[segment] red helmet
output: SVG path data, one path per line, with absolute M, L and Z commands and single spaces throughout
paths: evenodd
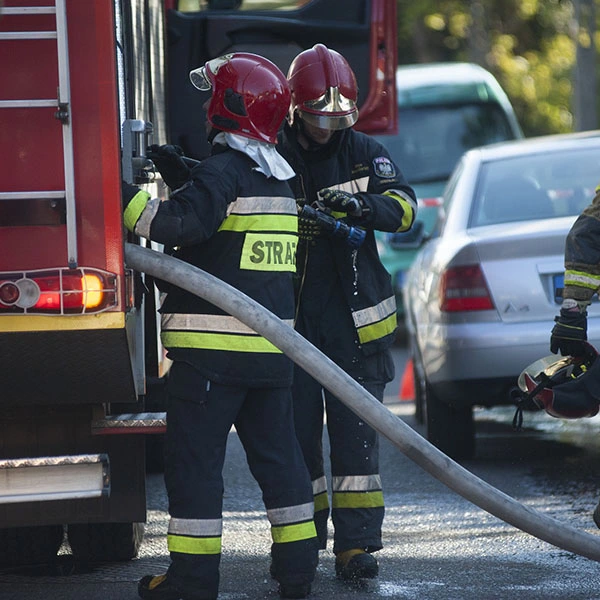
M 518 380 L 518 385 L 524 398 L 530 398 L 537 408 L 545 410 L 549 415 L 559 418 L 572 419 L 595 416 L 599 412 L 600 400 L 600 362 L 598 352 L 591 344 L 586 343 L 586 354 L 578 357 L 569 356 L 558 359 L 553 355 L 545 357 L 528 366 L 521 374 Z
M 277 66 L 265 58 L 254 54 L 239 52 L 225 55 L 206 62 L 204 66 L 190 72 L 190 78 L 193 85 L 202 91 L 212 90 L 212 95 L 208 106 L 207 117 L 211 125 L 221 131 L 231 132 L 249 138 L 273 144 L 277 144 L 277 132 L 289 109 L 290 95 L 289 86 L 284 75 Z
M 350 127 L 358 121 L 357 96 L 357 85 L 354 73 L 345 58 L 340 54 L 322 44 L 317 44 L 311 48 L 300 53 L 293 61 L 289 69 L 287 78 L 290 85 L 292 97 L 290 111 L 290 122 L 293 122 L 294 114 L 297 110 L 300 117 L 311 125 L 324 129 L 339 130 Z

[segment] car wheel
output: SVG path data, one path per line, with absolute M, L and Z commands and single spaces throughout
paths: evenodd
M 83 563 L 128 561 L 136 557 L 142 542 L 144 534 L 144 523 L 89 523 L 87 524 L 70 524 L 67 529 L 68 540 L 75 559 Z
M 475 450 L 475 429 L 473 415 L 473 408 L 470 406 L 457 409 L 443 402 L 433 390 L 429 384 L 425 381 L 425 416 L 427 439 L 446 455 L 456 460 L 468 459 L 473 458 Z

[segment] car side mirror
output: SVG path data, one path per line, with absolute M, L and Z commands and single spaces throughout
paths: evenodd
M 424 222 L 420 220 L 416 220 L 409 231 L 404 232 L 388 234 L 387 241 L 390 247 L 395 250 L 400 250 L 413 249 L 421 247 L 425 241 L 429 240 L 429 236 L 425 233 L 425 226 Z

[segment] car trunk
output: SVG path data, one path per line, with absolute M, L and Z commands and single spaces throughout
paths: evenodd
M 575 218 L 540 220 L 490 226 L 470 230 L 493 302 L 503 322 L 512 323 L 552 320 L 557 313 L 561 302 L 562 280 L 564 272 L 564 258 L 565 238 Z

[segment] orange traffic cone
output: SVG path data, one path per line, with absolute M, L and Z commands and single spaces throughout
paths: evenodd
M 414 377 L 413 366 L 413 361 L 411 357 L 407 362 L 405 368 L 401 381 L 399 396 L 399 401 L 414 401 L 415 399 Z

